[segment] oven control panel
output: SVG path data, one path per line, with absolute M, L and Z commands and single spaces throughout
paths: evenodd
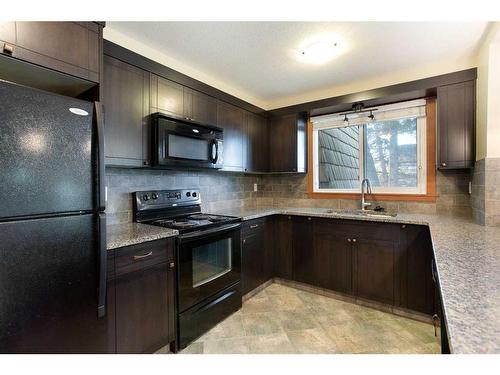
M 151 209 L 156 209 L 166 207 L 184 206 L 189 205 L 201 204 L 200 189 L 183 189 L 181 190 L 166 190 L 144 191 L 133 192 L 135 208 L 140 211 Z

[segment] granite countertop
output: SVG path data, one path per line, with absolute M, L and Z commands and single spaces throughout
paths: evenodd
M 361 217 L 352 215 L 327 213 L 327 208 L 283 208 L 263 207 L 248 209 L 244 208 L 222 210 L 215 213 L 241 217 L 243 221 L 276 214 L 302 215 L 334 218 L 425 225 L 429 226 L 435 255 L 450 346 L 452 353 L 500 353 L 500 228 L 486 227 L 473 223 L 471 219 L 441 215 L 399 214 L 392 218 Z
M 106 229 L 107 249 L 110 250 L 125 246 L 166 238 L 178 235 L 178 231 L 176 230 L 144 224 L 134 223 L 126 223 L 124 224 L 118 224 L 108 225 Z

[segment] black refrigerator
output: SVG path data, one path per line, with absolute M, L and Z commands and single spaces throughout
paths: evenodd
M 0 80 L 0 342 L 0 353 L 105 353 L 113 350 L 114 340 L 106 309 L 106 243 L 102 114 L 99 104 L 54 94 L 6 82 Z

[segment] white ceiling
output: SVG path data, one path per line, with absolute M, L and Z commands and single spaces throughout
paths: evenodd
M 313 92 L 385 75 L 445 61 L 469 61 L 474 55 L 486 27 L 487 22 L 448 23 L 382 22 L 108 22 L 107 27 L 151 48 L 196 71 L 201 72 L 213 82 L 224 82 L 224 88 L 233 88 L 232 92 L 244 92 L 266 107 L 273 107 L 273 103 L 284 103 L 282 99 L 297 97 L 306 92 Z M 340 39 L 342 54 L 330 62 L 323 65 L 311 65 L 300 62 L 295 58 L 297 52 L 308 40 L 333 35 Z

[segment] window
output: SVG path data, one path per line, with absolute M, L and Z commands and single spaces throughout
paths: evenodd
M 374 119 L 369 117 L 370 111 L 346 115 L 342 114 L 312 117 L 311 121 L 313 129 L 312 133 L 313 171 L 313 193 L 359 193 L 362 179 L 368 178 L 374 194 L 400 194 L 423 195 L 427 194 L 426 147 L 426 112 L 425 99 L 379 107 L 373 110 Z

